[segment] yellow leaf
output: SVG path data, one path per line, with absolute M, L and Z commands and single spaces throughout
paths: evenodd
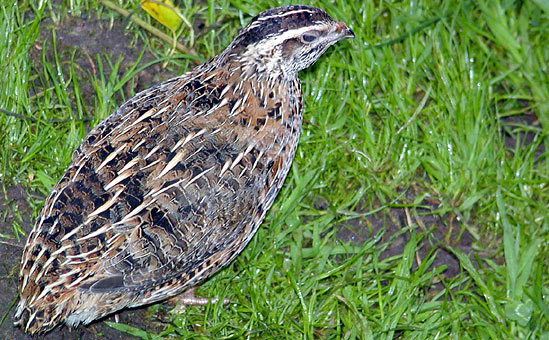
M 182 20 L 177 7 L 169 0 L 145 0 L 141 2 L 141 8 L 154 18 L 159 22 L 173 31 L 177 30 Z

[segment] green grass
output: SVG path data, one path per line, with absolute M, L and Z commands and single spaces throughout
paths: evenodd
M 351 25 L 357 38 L 336 44 L 310 69 L 302 73 L 306 120 L 295 163 L 282 191 L 255 238 L 235 262 L 206 282 L 199 290 L 201 295 L 230 299 L 231 304 L 189 308 L 175 315 L 162 334 L 153 335 L 144 323 L 143 331 L 120 324 L 112 325 L 143 338 L 219 339 L 549 339 L 549 159 L 546 148 L 549 141 L 549 7 L 544 1 L 420 1 L 366 2 L 361 7 L 342 1 L 306 2 L 327 10 L 334 17 Z M 123 91 L 144 64 L 116 73 L 121 61 L 93 55 L 99 70 L 93 78 L 80 79 L 81 70 L 55 44 L 37 45 L 41 21 L 50 18 L 54 24 L 83 13 L 117 22 L 125 19 L 94 0 L 48 3 L 37 9 L 35 2 L 5 3 L 0 7 L 0 109 L 33 119 L 0 113 L 0 179 L 4 188 L 20 184 L 46 195 L 69 163 L 71 155 L 90 127 L 115 110 L 129 94 Z M 252 15 L 270 7 L 285 4 L 272 1 L 185 2 L 176 2 L 191 22 L 203 21 L 210 30 L 196 37 L 193 48 L 206 60 L 225 47 Z M 127 24 L 129 45 L 140 41 L 156 58 L 169 61 L 167 67 L 178 74 L 193 67 L 190 59 L 177 54 L 168 58 L 170 47 L 131 22 Z M 385 218 L 395 211 L 406 212 L 396 235 L 384 235 L 367 223 Z M 342 243 L 337 233 L 357 220 L 369 225 L 365 242 Z M 459 264 L 459 274 L 448 279 L 445 264 L 434 264 L 443 249 L 453 254 Z M 425 249 L 434 228 L 451 229 L 445 240 L 431 249 Z M 399 254 L 387 257 L 381 253 L 404 235 L 407 241 Z M 82 81 L 91 81 L 96 93 L 89 99 L 81 93 Z M 467 254 L 457 246 L 460 234 L 473 238 Z M 1 236 L 5 239 L 21 236 L 23 227 L 15 223 L 12 234 Z M 178 40 L 188 47 L 191 37 L 182 29 Z M 140 10 L 133 14 L 164 30 Z M 29 198 L 37 214 L 43 198 Z M 138 1 L 124 2 L 125 9 L 135 9 Z M 28 52 L 32 49 L 39 58 L 33 62 Z

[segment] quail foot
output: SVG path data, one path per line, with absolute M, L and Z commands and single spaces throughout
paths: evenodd
M 92 321 L 125 308 L 145 305 L 177 295 L 194 287 L 234 259 L 250 241 L 281 188 L 295 154 L 302 123 L 302 99 L 298 72 L 313 64 L 330 46 L 340 40 L 353 37 L 352 31 L 342 22 L 337 22 L 321 9 L 297 5 L 270 9 L 253 18 L 226 49 L 209 61 L 184 74 L 138 93 L 92 130 L 75 152 L 67 170 L 48 196 L 25 246 L 20 273 L 20 299 L 16 312 L 16 323 L 30 334 L 45 333 L 63 322 L 72 327 Z

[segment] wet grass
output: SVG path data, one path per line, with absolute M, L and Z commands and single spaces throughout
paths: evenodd
M 204 283 L 198 294 L 230 299 L 231 304 L 189 308 L 165 316 L 165 331 L 159 334 L 121 324 L 109 325 L 144 339 L 178 338 L 183 339 L 251 338 L 258 339 L 443 339 L 549 339 L 548 263 L 549 225 L 549 162 L 547 151 L 549 124 L 549 82 L 548 71 L 549 9 L 542 2 L 466 1 L 367 2 L 360 7 L 341 1 L 309 2 L 352 26 L 356 39 L 338 43 L 312 68 L 302 73 L 306 121 L 294 165 L 281 193 L 256 236 L 234 263 Z M 89 130 L 140 88 L 133 83 L 152 61 L 167 62 L 167 68 L 176 75 L 192 68 L 192 58 L 170 53 L 171 45 L 154 38 L 130 21 L 125 21 L 128 47 L 140 46 L 154 57 L 132 67 L 106 52 L 90 56 L 96 69 L 92 72 L 77 62 L 77 49 L 60 49 L 54 32 L 42 45 L 40 28 L 57 25 L 70 17 L 97 17 L 116 24 L 125 19 L 96 1 L 46 2 L 40 9 L 32 2 L 2 5 L 0 17 L 0 110 L 0 176 L 5 196 L 11 186 L 22 185 L 30 192 L 48 193 L 68 164 L 72 153 Z M 274 1 L 242 2 L 183 2 L 177 3 L 196 28 L 194 50 L 206 60 L 224 48 L 253 14 L 280 4 Z M 15 221 L 0 239 L 11 242 L 31 228 Z M 44 197 L 29 196 L 35 217 Z M 178 41 L 190 48 L 190 35 L 182 29 Z M 442 252 L 452 255 L 456 264 L 438 262 Z M 133 14 L 162 29 L 140 10 Z M 387 229 L 380 221 L 389 218 L 398 228 Z M 445 229 L 443 237 L 432 240 L 433 232 Z M 124 3 L 127 10 L 136 8 L 138 1 Z M 5 213 L 16 214 L 17 207 L 7 206 Z M 357 237 L 342 237 L 347 229 Z M 387 251 L 398 242 L 400 251 Z M 472 245 L 462 247 L 466 235 Z M 446 275 L 453 268 L 457 275 Z

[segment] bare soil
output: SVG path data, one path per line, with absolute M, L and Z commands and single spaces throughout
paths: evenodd
M 435 257 L 431 269 L 443 266 L 447 266 L 441 275 L 440 279 L 451 279 L 461 272 L 459 261 L 450 250 L 450 248 L 456 249 L 468 255 L 473 253 L 474 238 L 464 225 L 459 222 L 455 215 L 447 214 L 440 216 L 437 211 L 441 202 L 424 200 L 421 204 L 422 209 L 386 208 L 372 214 L 352 219 L 338 226 L 337 237 L 343 241 L 359 245 L 374 237 L 382 230 L 382 236 L 378 244 L 383 247 L 380 259 L 384 259 L 402 254 L 405 246 L 410 241 L 410 232 L 406 229 L 412 225 L 420 227 L 414 229 L 414 233 L 419 234 L 419 244 L 413 268 L 416 268 L 433 250 Z M 410 189 L 404 201 L 413 202 L 414 189 Z M 376 207 L 365 209 L 359 206 L 356 212 L 363 213 L 377 209 Z M 432 290 L 437 291 L 444 287 L 437 282 L 433 282 Z M 475 253 L 481 256 L 488 256 L 488 254 L 479 254 L 477 250 Z

